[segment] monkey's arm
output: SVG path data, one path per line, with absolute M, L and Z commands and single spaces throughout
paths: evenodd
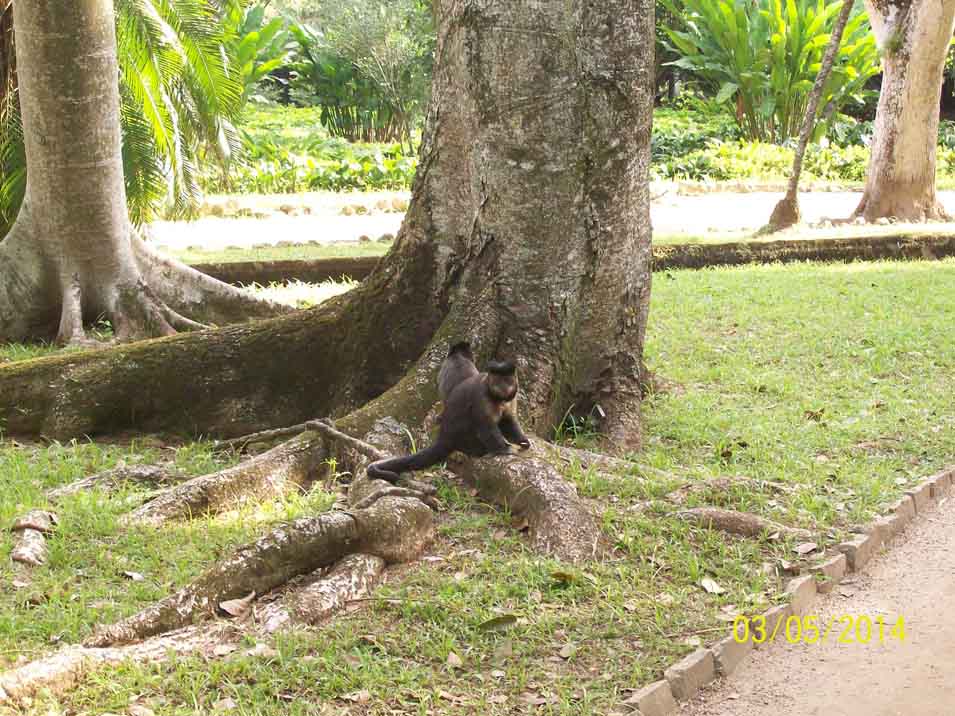
M 504 414 L 499 424 L 500 429 L 503 435 L 509 442 L 520 446 L 524 449 L 530 448 L 530 441 L 523 433 L 515 417 L 509 412 Z
M 485 420 L 480 423 L 477 430 L 479 440 L 489 454 L 506 454 L 510 452 L 510 448 L 509 444 L 502 433 L 498 425 L 494 422 Z

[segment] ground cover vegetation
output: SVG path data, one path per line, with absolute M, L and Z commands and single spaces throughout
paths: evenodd
M 27 713 L 121 711 L 140 704 L 159 714 L 210 712 L 232 702 L 239 713 L 419 713 L 431 708 L 442 713 L 503 713 L 532 702 L 553 713 L 605 713 L 679 656 L 724 633 L 734 613 L 756 613 L 775 601 L 792 565 L 804 560 L 793 549 L 809 539 L 825 548 L 945 461 L 955 448 L 949 404 L 955 355 L 945 331 L 953 312 L 940 287 L 955 279 L 955 262 L 768 266 L 658 274 L 647 344 L 647 360 L 667 381 L 646 403 L 648 445 L 628 469 L 607 473 L 568 465 L 564 473 L 599 510 L 601 525 L 613 543 L 613 558 L 575 568 L 539 556 L 513 531 L 509 513 L 484 507 L 463 484 L 443 473 L 436 477 L 441 505 L 437 540 L 421 564 L 394 571 L 372 600 L 355 603 L 327 625 L 291 630 L 266 644 L 253 639 L 211 661 L 183 657 L 160 666 L 130 664 L 92 674 L 65 697 L 37 696 Z M 0 594 L 0 670 L 62 642 L 78 643 L 100 625 L 133 613 L 200 574 L 208 565 L 280 522 L 329 510 L 340 496 L 333 463 L 326 480 L 311 490 L 158 529 L 121 523 L 123 515 L 150 495 L 141 485 L 81 493 L 57 501 L 60 526 L 50 538 L 50 559 L 27 586 Z M 8 488 L 0 500 L 0 520 L 7 524 L 26 509 L 50 507 L 44 492 L 116 465 L 169 463 L 178 475 L 197 475 L 234 464 L 239 456 L 208 441 L 183 444 L 147 435 L 128 443 L 11 443 L 0 446 L 0 478 Z M 715 504 L 810 530 L 808 539 L 747 539 L 702 529 L 680 519 L 680 510 Z M 593 447 L 596 435 L 586 420 L 565 423 L 557 438 L 580 447 Z M 6 348 L 3 360 L 29 359 L 34 349 Z M 9 560 L 1 560 L 0 579 L 14 581 Z M 0 533 L 0 555 L 9 553 L 12 536 Z M 709 593 L 700 585 L 708 577 L 725 592 Z
M 414 187 L 402 233 L 366 282 L 257 288 L 243 295 L 244 313 L 282 318 L 90 351 L 76 345 L 157 334 L 152 319 L 126 328 L 81 291 L 110 283 L 109 266 L 130 267 L 130 245 L 151 260 L 120 287 L 162 307 L 146 289 L 176 271 L 199 282 L 194 272 L 151 255 L 113 211 L 112 252 L 81 266 L 102 270 L 66 286 L 58 346 L 13 344 L 0 349 L 1 523 L 10 524 L 32 509 L 56 508 L 46 556 L 28 569 L 1 558 L 0 698 L 12 695 L 26 712 L 251 713 L 508 713 L 523 705 L 561 713 L 606 713 L 680 656 L 776 601 L 786 581 L 952 454 L 950 301 L 944 300 L 955 262 L 799 265 L 657 273 L 650 306 L 649 178 L 774 180 L 788 172 L 792 141 L 839 3 L 824 0 L 666 1 L 655 29 L 649 0 L 572 4 L 580 19 L 568 33 L 564 11 L 540 3 L 441 4 L 441 14 L 418 0 L 230 4 L 174 0 L 117 5 L 119 96 L 115 95 L 111 6 L 97 5 L 96 21 L 67 3 L 47 3 L 36 18 L 17 5 L 26 62 L 16 71 L 9 1 L 0 10 L 2 214 L 13 218 L 24 178 L 17 96 L 21 89 L 32 180 L 27 201 L 40 217 L 85 184 L 82 172 L 54 171 L 69 149 L 61 136 L 51 149 L 35 118 L 64 117 L 50 68 L 56 44 L 75 54 L 82 35 L 47 31 L 65 17 L 96 41 L 103 71 L 90 78 L 66 62 L 61 73 L 101 85 L 115 124 L 94 149 L 112 155 L 110 183 L 89 187 L 90 206 L 129 193 L 132 222 L 194 211 L 200 193 L 387 189 Z M 912 38 L 933 27 L 950 42 L 955 4 L 947 0 L 871 37 L 856 7 L 820 110 L 818 143 L 806 157 L 807 177 L 869 185 L 866 197 L 877 197 L 900 117 L 931 139 L 914 218 L 939 216 L 934 196 L 937 98 L 924 91 L 915 111 L 890 115 L 906 80 L 901 58 L 913 57 L 913 75 L 928 76 L 941 53 L 912 50 Z M 543 455 L 455 462 L 428 484 L 376 485 L 362 470 L 367 459 L 420 446 L 434 420 L 436 376 L 449 341 L 467 335 L 484 359 L 506 346 L 526 376 L 521 417 Z M 355 556 L 386 574 L 380 589 L 340 603 L 344 613 L 329 623 L 299 597 Z M 48 239 L 24 209 L 0 255 L 16 271 L 23 249 Z M 44 689 L 24 663 L 69 644 L 60 655 L 68 667 Z M 697 508 L 721 509 L 749 519 L 756 537 L 735 537 Z M 96 669 L 82 654 L 117 663 L 116 649 L 131 643 L 154 656 Z M 867 123 L 878 57 L 888 71 L 878 120 Z M 295 424 L 292 432 L 235 443 L 203 439 Z M 99 488 L 52 494 L 80 477 L 117 469 Z M 163 334 L 205 327 L 168 308 Z M 203 656 L 174 656 L 164 648 L 185 633 Z M 62 211 L 58 249 L 72 249 L 68 211 Z M 75 114 L 93 130 L 102 126 L 88 104 Z M 155 109 L 147 94 L 173 91 L 177 98 Z M 3 531 L 0 555 L 10 555 L 19 534 Z M 185 131 L 172 117 L 181 110 L 199 119 Z M 272 636 L 264 613 L 290 620 Z M 653 94 L 664 100 L 650 140 Z M 862 173 L 869 135 L 877 153 Z M 129 153 L 134 136 L 141 136 L 142 158 Z M 652 43 L 666 50 L 651 68 Z M 943 177 L 951 160 L 937 152 Z

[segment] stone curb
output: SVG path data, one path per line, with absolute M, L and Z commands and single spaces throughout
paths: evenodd
M 840 262 L 887 259 L 926 260 L 955 256 L 955 236 L 948 234 L 928 234 L 915 236 L 887 234 L 883 235 L 834 238 L 793 239 L 692 244 L 661 244 L 652 247 L 652 270 L 657 272 L 681 269 L 699 269 L 714 266 L 735 266 L 752 264 L 802 262 L 807 261 Z M 227 283 L 242 285 L 280 283 L 295 280 L 310 283 L 339 280 L 345 275 L 359 282 L 372 273 L 381 256 L 347 258 L 201 263 L 192 265 L 197 270 Z
M 775 606 L 763 613 L 767 635 L 786 629 L 787 618 L 807 614 L 818 594 L 827 594 L 848 574 L 859 570 L 914 519 L 946 498 L 955 487 L 955 466 L 933 475 L 906 492 L 903 498 L 887 506 L 888 512 L 868 525 L 865 533 L 838 545 L 838 553 L 811 568 L 810 574 L 796 577 L 788 583 L 784 592 L 786 603 Z M 718 677 L 726 677 L 733 673 L 753 649 L 761 647 L 751 637 L 741 643 L 731 631 L 731 635 L 716 642 L 710 647 L 697 650 L 665 670 L 663 679 L 643 688 L 624 702 L 625 707 L 634 709 L 630 713 L 636 716 L 671 716 L 680 710 L 679 704 L 695 697 L 701 689 Z

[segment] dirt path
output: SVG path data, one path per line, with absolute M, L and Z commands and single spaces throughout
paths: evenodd
M 379 199 L 408 198 L 406 193 L 379 193 L 364 195 L 309 195 L 245 197 L 242 204 L 270 210 L 283 199 L 295 205 L 307 204 L 312 214 L 305 216 L 286 216 L 276 209 L 270 213 L 270 218 L 206 218 L 191 222 L 154 222 L 150 232 L 156 245 L 172 250 L 200 247 L 209 250 L 260 245 L 273 245 L 280 242 L 300 244 L 316 241 L 323 243 L 358 240 L 363 234 L 374 240 L 385 234 L 396 234 L 402 222 L 403 214 L 373 212 L 366 215 L 343 216 L 338 212 L 347 203 L 365 203 L 372 210 Z M 655 199 L 650 208 L 655 236 L 717 237 L 726 233 L 726 240 L 735 240 L 764 226 L 782 193 L 778 192 L 728 193 L 687 196 L 667 193 Z M 800 202 L 805 223 L 815 223 L 824 218 L 848 217 L 859 202 L 861 194 L 857 192 L 815 192 L 800 195 Z M 951 210 L 955 203 L 955 192 L 939 192 L 939 199 Z M 952 230 L 952 225 L 936 225 L 937 230 Z
M 952 612 L 955 595 L 955 499 L 949 497 L 934 511 L 919 517 L 887 552 L 878 557 L 862 573 L 815 603 L 810 613 L 819 615 L 821 624 L 844 615 L 876 617 L 882 615 L 889 624 L 904 616 L 906 641 L 886 638 L 885 644 L 836 644 L 832 637 L 826 645 L 789 645 L 783 640 L 753 654 L 728 680 L 713 685 L 698 702 L 684 708 L 681 714 L 692 716 L 952 716 L 955 712 L 955 617 Z

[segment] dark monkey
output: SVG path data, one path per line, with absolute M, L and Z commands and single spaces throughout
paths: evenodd
M 439 393 L 445 407 L 441 416 L 438 438 L 434 444 L 410 456 L 378 461 L 368 466 L 367 471 L 370 477 L 394 482 L 398 480 L 400 473 L 423 469 L 443 461 L 455 450 L 476 457 L 491 454 L 506 454 L 510 452 L 509 443 L 517 444 L 523 449 L 530 448 L 530 441 L 523 433 L 516 419 L 516 399 L 518 388 L 515 366 L 510 362 L 490 362 L 484 373 L 477 371 L 469 344 L 462 342 L 452 345 L 440 371 L 438 381 Z

